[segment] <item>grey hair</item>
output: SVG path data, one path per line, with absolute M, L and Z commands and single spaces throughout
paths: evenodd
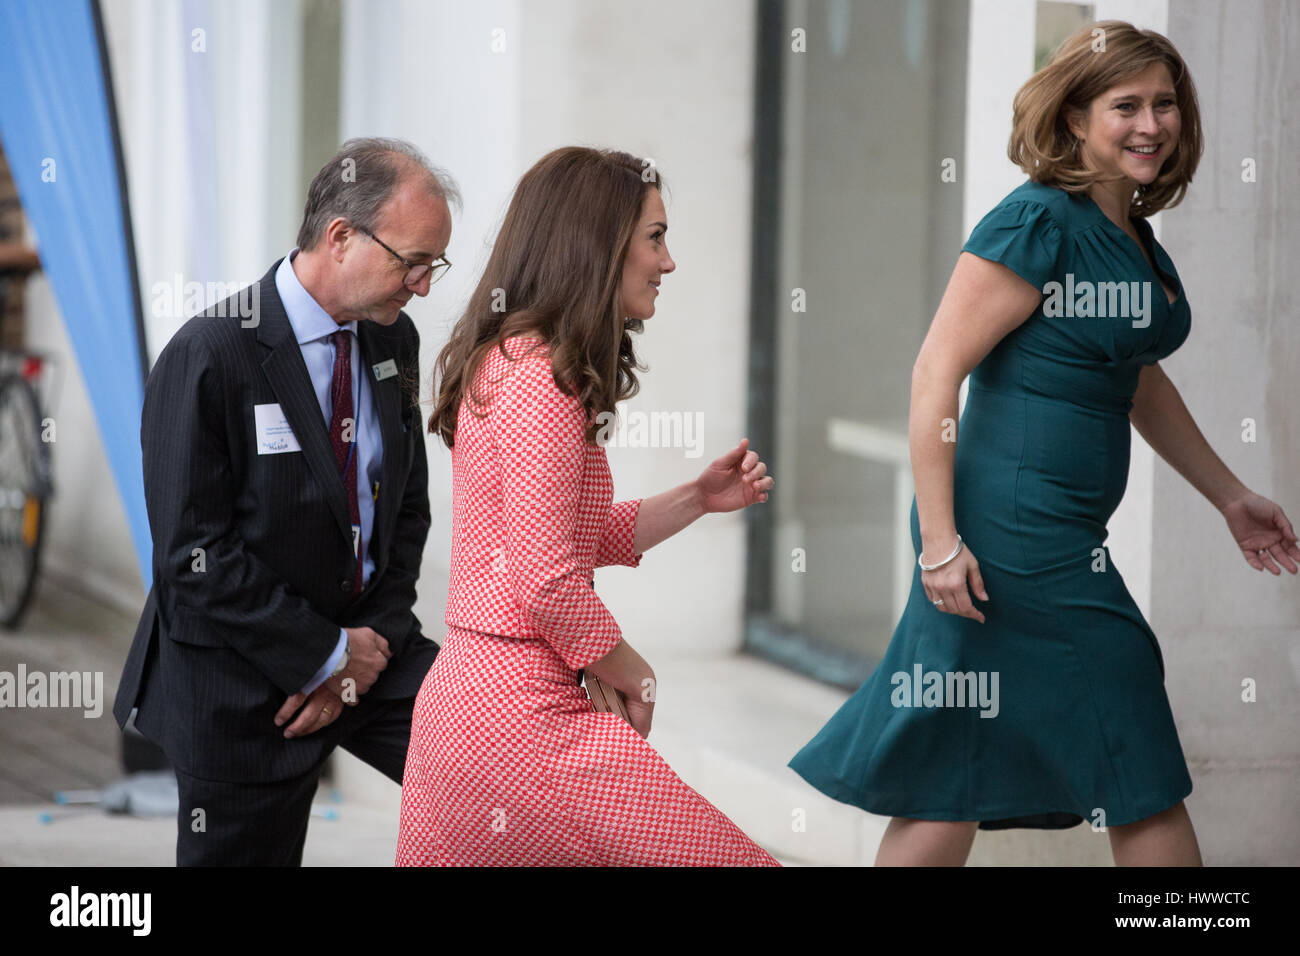
M 347 139 L 338 151 L 316 174 L 309 187 L 297 244 L 304 251 L 313 250 L 331 220 L 342 217 L 359 229 L 373 230 L 379 211 L 401 182 L 413 175 L 423 175 L 431 193 L 461 209 L 461 196 L 455 182 L 445 170 L 433 165 L 417 147 L 404 140 L 376 137 Z

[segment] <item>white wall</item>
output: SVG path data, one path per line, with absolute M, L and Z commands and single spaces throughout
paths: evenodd
M 1300 422 L 1295 369 L 1300 368 L 1300 338 L 1296 327 L 1295 260 L 1299 256 L 1300 142 L 1292 117 L 1300 91 L 1300 23 L 1293 2 L 1262 0 L 1248 5 L 1220 0 L 1171 0 L 1169 29 L 1198 87 L 1206 141 L 1205 156 L 1183 203 L 1167 211 L 1165 244 L 1186 286 L 1193 319 L 1188 341 L 1162 364 L 1212 448 L 1247 487 L 1279 504 L 1294 525 L 1300 524 Z M 1218 512 L 1174 470 L 1160 462 L 1154 480 L 1155 523 L 1152 625 L 1160 637 L 1167 665 L 1166 682 L 1196 789 L 1187 803 L 1207 862 L 1222 865 L 1296 865 L 1300 860 L 1300 818 L 1296 813 L 1300 760 L 1296 729 L 1300 724 L 1300 584 L 1296 576 L 1255 571 L 1247 565 Z M 1255 182 L 1242 181 L 1242 162 L 1249 157 L 1257 166 Z M 1256 700 L 1243 700 L 1244 682 L 1256 684 Z M 1245 440 L 1244 419 L 1256 426 L 1253 441 Z
M 708 463 L 745 437 L 751 228 L 754 5 L 750 0 L 718 0 L 705 4 L 665 0 L 633 17 L 623 5 L 558 0 L 526 6 L 520 63 L 525 82 L 518 115 L 520 170 L 550 149 L 573 143 L 615 147 L 655 160 L 668 187 L 668 246 L 678 268 L 664 278 L 655 316 L 649 320 L 637 349 L 650 370 L 641 377 L 642 391 L 628 406 L 630 410 L 700 412 L 703 416 L 703 455 L 688 460 L 681 449 L 609 449 L 617 498 L 650 496 L 695 477 Z M 708 516 L 647 554 L 637 571 L 608 570 L 597 583 L 634 646 L 648 653 L 717 654 L 740 648 L 743 627 L 744 529 L 741 513 Z

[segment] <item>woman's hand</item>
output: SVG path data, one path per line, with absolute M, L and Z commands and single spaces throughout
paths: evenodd
M 657 685 L 654 672 L 641 656 L 623 637 L 605 656 L 587 664 L 584 669 L 588 674 L 597 678 L 605 687 L 606 693 L 618 693 L 627 711 L 629 724 L 644 738 L 649 736 Z
M 1221 511 L 1232 535 L 1250 566 L 1261 571 L 1266 568 L 1275 575 L 1280 575 L 1279 562 L 1292 574 L 1297 574 L 1297 564 L 1300 560 L 1300 548 L 1294 530 L 1279 506 L 1262 496 L 1249 492 L 1229 502 Z
M 643 689 L 641 693 L 636 695 L 625 695 L 623 701 L 628 713 L 628 719 L 633 728 L 644 738 L 648 738 L 652 723 L 655 700 L 654 693 L 654 683 L 653 678 L 643 681 Z
M 766 475 L 766 465 L 753 450 L 748 450 L 748 439 L 744 438 L 735 448 L 712 463 L 695 482 L 705 513 L 722 513 L 734 511 L 768 499 L 768 492 L 774 484 L 774 478 Z
M 937 611 L 965 617 L 985 623 L 985 615 L 974 606 L 969 594 L 973 593 L 986 602 L 988 598 L 975 556 L 963 543 L 961 550 L 950 562 L 932 571 L 921 571 L 921 581 L 927 595 Z M 932 563 L 943 556 L 930 555 L 926 559 L 926 563 Z M 944 554 L 950 553 L 954 542 Z

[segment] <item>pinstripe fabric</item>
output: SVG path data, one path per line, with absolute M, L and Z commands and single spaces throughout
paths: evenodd
M 390 328 L 363 321 L 358 327 L 363 373 L 391 357 L 405 374 L 371 382 L 381 422 L 383 467 L 371 546 L 376 568 L 359 596 L 352 591 L 353 553 L 346 495 L 312 385 L 274 283 L 277 264 L 250 289 L 258 308 L 255 322 L 239 317 L 238 295 L 187 321 L 162 351 L 148 379 L 141 429 L 145 490 L 154 549 L 151 590 L 126 664 L 114 710 L 120 726 L 138 706 L 137 727 L 161 745 L 179 770 L 214 781 L 271 781 L 297 776 L 319 763 L 329 746 L 319 732 L 286 741 L 272 719 L 285 697 L 301 689 L 334 650 L 340 626 L 370 626 L 387 639 L 395 655 L 368 695 L 382 700 L 414 696 L 437 651 L 411 610 L 429 521 L 426 456 L 418 404 L 402 388 L 402 380 L 418 382 L 418 332 L 405 313 Z M 258 455 L 254 439 L 254 405 L 279 403 L 302 449 L 298 452 Z
M 309 820 L 311 805 L 325 757 L 305 774 L 283 781 L 234 783 L 204 780 L 178 771 L 178 816 L 177 865 L 181 866 L 300 866 Z M 367 695 L 362 697 L 344 733 L 339 730 L 342 719 L 318 732 L 328 738 L 331 750 L 336 743 L 397 782 L 401 782 L 410 730 L 413 700 L 377 701 Z

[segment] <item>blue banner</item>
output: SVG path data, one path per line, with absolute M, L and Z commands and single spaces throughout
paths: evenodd
M 0 5 L 0 137 L 25 214 L 33 226 L 44 271 L 56 296 L 88 393 L 103 444 L 125 510 L 145 588 L 151 583 L 151 543 L 144 497 L 139 433 L 147 358 L 123 164 L 100 12 L 94 0 L 4 0 Z

